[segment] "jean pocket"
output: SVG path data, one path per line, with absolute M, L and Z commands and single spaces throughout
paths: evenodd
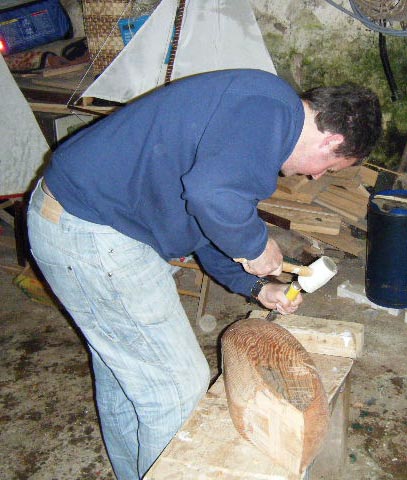
M 80 283 L 77 278 L 74 270 L 70 265 L 53 264 L 45 262 L 38 258 L 33 254 L 37 264 L 55 295 L 68 311 L 87 313 L 91 313 L 91 306 L 85 295 Z

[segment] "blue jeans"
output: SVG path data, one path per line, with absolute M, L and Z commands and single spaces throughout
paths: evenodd
M 39 182 L 32 196 L 28 213 L 28 227 L 32 254 L 50 286 L 83 333 L 90 348 L 95 379 L 96 398 L 105 444 L 117 478 L 121 480 L 141 479 L 163 449 L 185 421 L 207 389 L 209 381 L 209 368 L 181 304 L 171 272 L 171 267 L 149 246 L 126 236 L 107 226 L 94 224 L 75 217 L 64 211 L 58 202 L 44 192 Z

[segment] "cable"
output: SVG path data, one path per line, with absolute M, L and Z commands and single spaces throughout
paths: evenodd
M 391 93 L 391 99 L 393 102 L 399 100 L 401 97 L 393 74 L 388 56 L 386 42 L 386 37 L 379 31 L 379 46 L 380 56 L 382 63 L 384 71 Z

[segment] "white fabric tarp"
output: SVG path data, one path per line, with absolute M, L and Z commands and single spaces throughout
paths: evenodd
M 242 68 L 259 69 L 276 73 L 275 67 L 263 40 L 262 35 L 248 0 L 187 0 L 171 80 L 200 73 L 218 70 Z M 162 0 L 150 17 L 116 58 L 81 96 L 92 97 L 125 103 L 163 83 L 167 66 L 165 62 L 174 28 L 174 22 L 178 0 Z
M 277 74 L 273 62 L 263 40 L 262 35 L 248 0 L 192 0 L 186 4 L 179 43 L 176 55 L 172 79 L 180 78 L 186 75 L 191 75 L 209 71 L 241 68 L 258 69 Z
M 1 141 L 0 162 L 0 196 L 14 195 L 26 192 L 31 187 L 37 171 L 44 162 L 44 155 L 49 151 L 49 147 L 31 109 L 10 72 L 2 56 L 0 54 L 0 137 Z
M 166 66 L 165 61 L 173 32 L 174 20 L 178 4 L 177 0 L 163 0 L 150 17 L 115 59 L 87 89 L 81 97 L 94 97 L 111 101 L 115 101 L 124 103 L 160 85 L 164 82 Z

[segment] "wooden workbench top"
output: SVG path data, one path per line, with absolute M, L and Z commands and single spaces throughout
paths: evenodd
M 241 437 L 234 427 L 229 414 L 222 374 L 200 403 L 192 416 L 167 447 L 145 478 L 151 480 L 298 480 L 298 477 L 288 476 L 282 468 L 272 464 L 270 459 Z M 312 354 L 311 356 L 319 372 L 331 405 L 335 396 L 352 368 L 353 360 L 349 358 Z

